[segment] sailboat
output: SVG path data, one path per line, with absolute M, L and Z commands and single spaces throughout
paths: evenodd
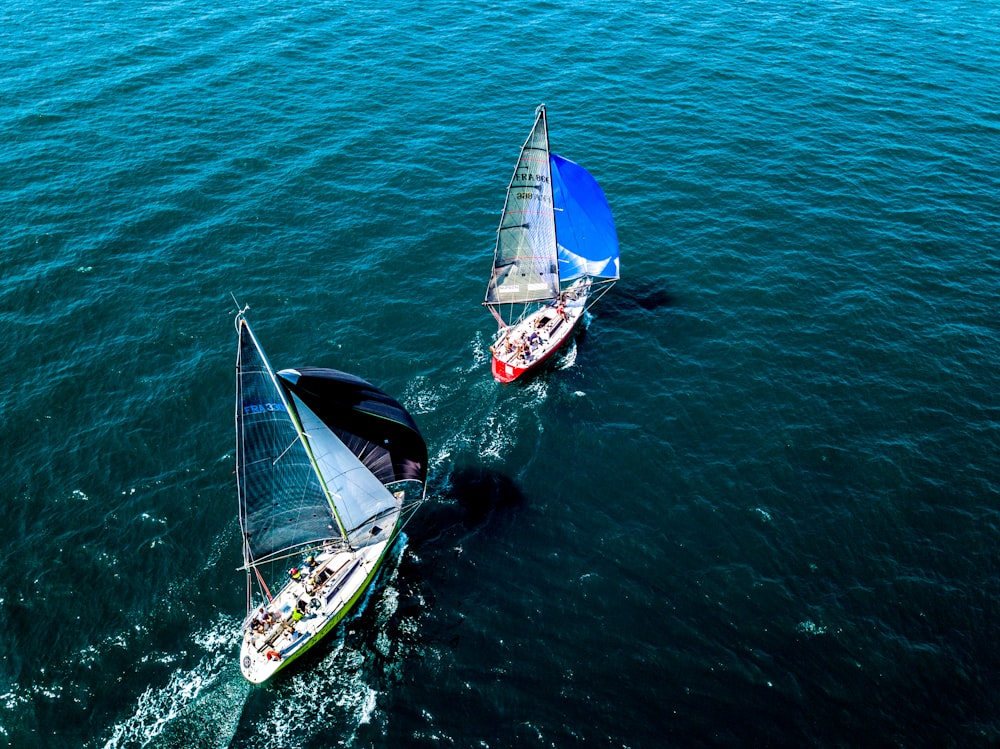
M 239 518 L 243 542 L 243 567 L 247 574 L 247 614 L 242 625 L 240 665 L 243 676 L 252 683 L 263 683 L 309 650 L 351 611 L 369 588 L 399 531 L 424 497 L 428 450 L 413 418 L 396 400 L 361 378 L 337 370 L 307 367 L 274 371 L 245 317 L 246 307 L 235 317 L 238 336 L 236 421 Z
M 491 348 L 493 377 L 506 384 L 542 363 L 560 348 L 584 314 L 619 278 L 619 247 L 612 213 L 599 183 L 585 168 L 550 151 L 545 104 L 536 109 L 534 125 L 523 145 L 509 185 L 498 231 L 492 271 L 484 303 L 498 322 L 499 330 Z

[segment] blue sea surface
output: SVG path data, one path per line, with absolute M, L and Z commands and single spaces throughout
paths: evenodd
M 12 0 L 0 8 L 0 214 L 3 232 L 0 272 L 0 459 L 0 746 L 123 749 L 127 747 L 992 747 L 1000 744 L 1000 401 L 1000 86 L 1000 5 L 979 0 L 749 0 L 470 2 L 403 0 L 377 5 L 320 0 L 311 4 Z M 241 678 L 236 657 L 246 594 L 235 500 L 235 296 L 275 366 L 324 365 L 361 375 L 400 399 L 420 424 L 432 455 L 428 497 L 358 612 L 276 681 L 255 688 Z M 490 378 L 488 346 L 496 325 L 482 306 L 505 189 L 537 105 L 547 104 L 552 149 L 591 170 L 616 214 L 623 274 L 554 365 L 528 381 L 501 387 Z

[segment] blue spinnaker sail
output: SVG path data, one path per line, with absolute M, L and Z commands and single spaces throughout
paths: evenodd
M 558 253 L 560 281 L 564 283 L 586 276 L 598 279 L 619 279 L 619 246 L 611 209 L 599 184 L 589 172 L 579 165 L 556 154 L 550 154 L 550 158 Z

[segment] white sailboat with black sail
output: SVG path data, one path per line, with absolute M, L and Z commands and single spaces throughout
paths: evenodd
M 428 450 L 413 418 L 396 400 L 364 380 L 338 370 L 304 367 L 274 372 L 242 310 L 236 317 L 238 336 L 236 424 L 239 510 L 247 584 L 247 615 L 243 623 L 240 656 L 241 671 L 248 681 L 262 683 L 307 651 L 342 620 L 369 588 L 397 534 L 424 496 Z
M 493 266 L 484 303 L 499 323 L 499 331 L 491 347 L 493 378 L 507 384 L 545 361 L 562 346 L 585 312 L 619 279 L 619 248 L 613 216 L 600 185 L 586 169 L 550 151 L 545 105 L 537 108 L 534 125 L 521 150 L 509 187 L 498 231 Z

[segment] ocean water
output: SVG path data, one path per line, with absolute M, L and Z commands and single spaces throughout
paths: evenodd
M 11 0 L 0 8 L 0 214 L 3 230 L 0 276 L 0 458 L 0 746 L 105 749 L 132 747 L 984 747 L 1000 745 L 1000 511 L 998 289 L 1000 281 L 1000 7 L 982 0 L 569 2 L 232 3 Z M 364 376 L 398 397 L 421 424 L 432 458 L 428 498 L 357 615 L 273 684 L 251 688 L 236 664 L 243 597 L 234 470 L 235 295 L 276 366 L 331 366 Z M 552 149 L 588 167 L 601 182 L 617 218 L 623 280 L 596 305 L 566 352 L 540 376 L 504 388 L 490 378 L 487 347 L 495 326 L 482 304 L 505 186 L 538 103 L 547 103 Z

